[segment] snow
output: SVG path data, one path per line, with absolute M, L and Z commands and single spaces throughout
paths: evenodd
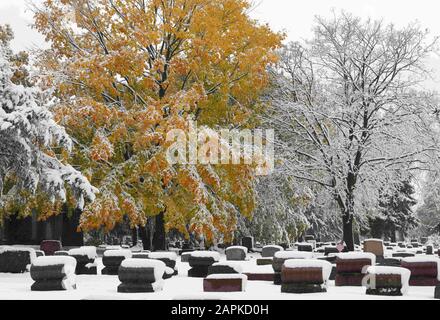
M 233 246 L 226 248 L 225 252 L 226 251 L 236 249 L 240 249 L 244 251 L 245 251 L 246 255 L 248 252 L 248 248 L 243 246 Z
M 225 266 L 229 267 L 233 269 L 238 273 L 242 273 L 243 272 L 243 268 L 240 262 L 231 261 L 227 261 L 225 262 L 218 262 L 213 264 L 213 266 Z
M 274 256 L 275 258 L 284 259 L 310 259 L 314 258 L 314 254 L 312 252 L 308 252 L 290 251 L 278 251 L 280 252 L 276 252 Z
M 375 265 L 376 263 L 376 257 L 373 253 L 363 252 L 350 252 L 346 253 L 342 253 L 336 254 L 337 258 L 341 259 L 342 260 L 350 260 L 365 259 L 369 259 L 372 261 L 372 265 Z
M 191 257 L 202 258 L 212 258 L 216 261 L 220 261 L 220 255 L 218 252 L 212 251 L 195 251 L 190 253 Z
M 150 252 L 152 253 L 148 253 L 149 258 L 152 259 L 167 259 L 175 261 L 177 260 L 177 254 L 174 252 Z
M 76 256 L 86 256 L 90 259 L 95 259 L 97 256 L 97 252 L 96 247 L 89 246 L 85 246 L 83 247 L 69 250 L 68 253 L 71 256 L 75 255 Z
M 284 261 L 284 267 L 289 268 L 295 269 L 296 268 L 321 268 L 322 270 L 322 274 L 324 282 L 328 281 L 329 278 L 332 270 L 332 265 L 330 262 L 322 260 L 300 259 L 293 259 L 289 260 Z
M 405 268 L 396 267 L 378 266 L 370 266 L 367 270 L 367 274 L 376 275 L 400 275 L 401 277 L 401 281 L 402 287 L 401 291 L 404 295 L 408 292 L 409 286 L 409 280 L 411 275 L 411 271 Z
M 414 257 L 406 257 L 401 260 L 408 263 L 414 263 L 431 262 L 436 262 L 436 263 L 440 262 L 440 259 L 434 256 L 418 256 Z
M 104 252 L 104 256 L 107 257 L 124 257 L 127 259 L 132 257 L 132 253 L 130 250 L 126 249 L 120 249 L 118 250 L 108 250 Z M 142 259 L 137 259 L 140 260 Z
M 173 275 L 175 271 L 174 269 L 167 267 L 165 267 L 165 273 L 168 275 Z
M 364 240 L 364 244 L 366 242 L 374 242 L 383 243 L 383 240 L 379 239 L 368 239 Z
M 313 243 L 311 242 L 298 242 L 294 244 L 296 245 L 294 246 L 312 246 L 313 248 Z
M 159 280 L 151 284 L 153 288 L 154 291 L 157 292 L 162 291 L 164 287 L 165 283 L 163 279 Z
M 182 263 L 178 259 L 177 264 L 180 274 L 161 283 L 165 286 L 163 291 L 145 294 L 126 294 L 117 292 L 117 288 L 120 283 L 117 277 L 109 277 L 102 275 L 80 275 L 76 277 L 77 290 L 58 292 L 32 292 L 30 288 L 33 282 L 28 274 L 0 274 L 0 300 L 222 300 L 248 301 L 253 300 L 361 300 L 434 300 L 434 287 L 410 287 L 406 295 L 401 297 L 371 296 L 366 295 L 364 287 L 335 287 L 334 282 L 329 280 L 327 287 L 327 293 L 309 294 L 293 294 L 281 293 L 279 286 L 274 286 L 272 282 L 256 281 L 248 281 L 246 292 L 218 293 L 203 293 L 203 279 L 186 277 L 185 270 L 190 268 L 186 263 Z M 259 255 L 253 254 L 254 260 L 241 262 L 244 269 L 257 268 L 255 259 Z M 102 259 L 98 257 L 98 272 L 103 268 Z M 222 260 L 226 259 L 223 255 Z
M 247 280 L 247 276 L 243 274 L 213 274 L 207 276 L 207 279 L 240 279 Z
M 77 263 L 75 258 L 67 256 L 42 256 L 37 258 L 36 258 L 33 263 L 34 266 L 44 267 L 44 266 L 65 265 L 69 265 L 74 267 L 75 268 Z
M 155 279 L 157 280 L 162 279 L 163 275 L 165 271 L 166 267 L 165 263 L 159 260 L 145 259 L 126 259 L 121 263 L 121 267 L 126 268 L 140 269 L 141 268 L 153 268 L 154 270 Z

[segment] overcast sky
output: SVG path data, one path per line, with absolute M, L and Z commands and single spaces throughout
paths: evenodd
M 404 26 L 410 22 L 417 21 L 425 28 L 429 29 L 433 35 L 440 35 L 440 25 L 439 14 L 440 4 L 439 0 L 318 0 L 307 0 L 303 1 L 287 0 L 254 0 L 255 6 L 251 14 L 260 21 L 269 23 L 275 31 L 284 31 L 288 34 L 289 40 L 298 40 L 309 38 L 315 15 L 329 16 L 332 9 L 339 10 L 343 9 L 359 16 L 366 17 L 382 18 L 399 26 Z M 13 44 L 15 51 L 44 45 L 44 38 L 29 27 L 32 22 L 32 14 L 27 10 L 25 3 L 30 0 L 0 0 L 0 24 L 10 23 L 16 34 L 16 38 Z M 440 90 L 440 56 L 430 58 L 429 64 L 437 71 L 439 82 L 428 84 Z M 31 0 L 33 2 L 38 3 L 42 0 Z

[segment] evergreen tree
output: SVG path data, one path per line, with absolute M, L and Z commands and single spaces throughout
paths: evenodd
M 91 185 L 86 177 L 57 157 L 55 150 L 71 150 L 73 142 L 63 128 L 56 123 L 49 109 L 54 100 L 41 99 L 45 94 L 36 86 L 29 86 L 25 64 L 28 56 L 23 53 L 14 56 L 9 45 L 14 36 L 10 27 L 0 27 L 0 209 L 0 220 L 7 214 L 15 213 L 17 205 L 22 206 L 20 213 L 23 216 L 29 215 L 35 203 L 31 200 L 39 197 L 46 204 L 53 204 L 57 202 L 66 202 L 70 191 L 75 198 L 78 208 L 82 208 L 86 200 L 93 201 L 98 190 Z
M 394 242 L 396 241 L 396 231 L 400 232 L 405 236 L 407 235 L 408 231 L 418 225 L 418 220 L 413 209 L 417 202 L 414 197 L 415 190 L 412 184 L 408 181 L 404 181 L 394 194 L 388 197 L 385 197 L 381 202 L 379 215 L 373 218 L 370 218 L 370 232 L 373 237 L 378 238 L 384 237 Z

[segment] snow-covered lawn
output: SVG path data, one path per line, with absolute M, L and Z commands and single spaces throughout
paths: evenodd
M 410 287 L 407 295 L 403 297 L 389 297 L 367 296 L 363 287 L 335 287 L 331 280 L 327 293 L 309 294 L 287 294 L 281 293 L 280 287 L 270 282 L 248 281 L 246 292 L 228 293 L 203 293 L 203 279 L 187 278 L 187 272 L 190 266 L 186 263 L 181 263 L 179 258 L 177 264 L 179 275 L 165 281 L 164 291 L 156 293 L 128 294 L 117 293 L 117 287 L 120 283 L 117 276 L 89 275 L 77 276 L 77 290 L 56 292 L 32 292 L 30 288 L 33 282 L 29 273 L 21 274 L 0 274 L 0 300 L 79 300 L 83 299 L 102 300 L 161 300 L 209 298 L 231 300 L 374 300 L 378 299 L 395 300 L 405 300 L 434 299 L 434 287 Z M 272 266 L 257 266 L 254 258 L 249 261 L 241 262 L 244 272 L 272 272 Z M 98 270 L 102 269 L 102 261 L 98 259 Z M 221 261 L 226 260 L 223 255 Z

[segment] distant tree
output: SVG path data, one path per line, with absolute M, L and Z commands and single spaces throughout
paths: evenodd
M 392 196 L 385 197 L 381 202 L 378 216 L 370 218 L 370 232 L 373 237 L 378 238 L 384 237 L 391 240 L 392 242 L 396 242 L 396 231 L 401 232 L 403 236 L 407 236 L 408 231 L 418 226 L 418 219 L 413 209 L 417 202 L 414 197 L 415 193 L 415 189 L 411 183 L 405 180 Z
M 417 230 L 421 236 L 430 236 L 436 234 L 440 234 L 440 182 L 438 174 L 432 174 L 427 176 L 426 176 L 421 189 L 421 193 L 422 197 L 420 206 L 417 210 L 417 216 L 420 221 L 420 226 Z
M 392 194 L 400 188 L 400 180 L 395 180 L 396 172 L 401 172 L 402 178 L 410 179 L 414 173 L 439 165 L 439 136 L 435 126 L 437 110 L 434 94 L 418 91 L 418 86 L 428 75 L 424 62 L 429 53 L 435 50 L 436 39 L 433 44 L 427 41 L 427 32 L 414 24 L 398 30 L 392 25 L 384 25 L 383 21 L 364 20 L 342 12 L 328 20 L 318 17 L 314 32 L 314 37 L 303 45 L 296 43 L 288 45 L 282 52 L 279 68 L 273 72 L 275 88 L 272 94 L 272 104 L 277 111 L 273 117 L 274 126 L 283 131 L 285 136 L 283 152 L 285 174 L 325 188 L 340 209 L 336 213 L 341 219 L 344 240 L 350 250 L 354 250 L 354 240 L 353 227 L 356 221 L 362 221 L 369 209 L 379 207 L 382 192 Z

